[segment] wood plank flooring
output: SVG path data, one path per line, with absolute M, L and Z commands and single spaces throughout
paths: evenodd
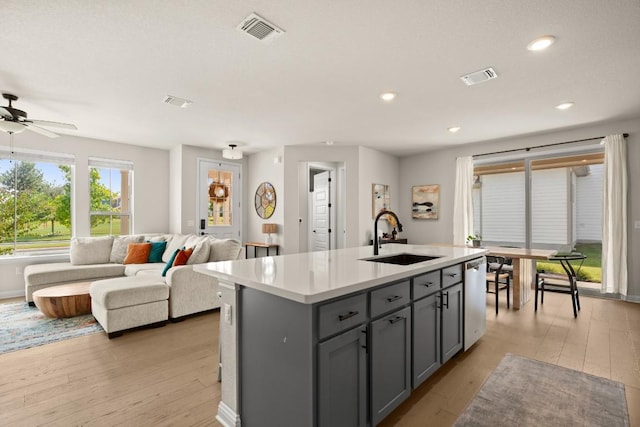
M 161 328 L 136 331 L 111 340 L 104 334 L 97 334 L 0 355 L 0 425 L 23 426 L 117 426 L 220 426 L 215 420 L 221 390 L 217 377 L 219 312 L 213 312 Z M 499 315 L 495 316 L 493 294 L 487 298 L 487 334 L 468 351 L 455 357 L 421 387 L 380 425 L 387 426 L 449 426 L 454 422 L 504 355 L 509 352 L 624 382 L 632 426 L 640 426 L 640 304 L 582 297 L 582 310 L 576 320 L 572 316 L 569 295 L 547 294 L 544 306 L 534 315 L 532 301 L 519 311 L 508 310 L 502 296 Z

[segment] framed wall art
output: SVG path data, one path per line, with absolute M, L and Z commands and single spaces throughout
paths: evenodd
M 375 218 L 378 213 L 382 210 L 390 210 L 390 205 L 389 186 L 382 184 L 372 184 L 372 218 Z
M 438 184 L 428 185 L 412 186 L 412 218 L 421 219 L 438 219 L 439 209 L 440 186 Z

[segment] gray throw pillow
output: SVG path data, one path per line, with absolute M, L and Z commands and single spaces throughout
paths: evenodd
M 237 259 L 242 249 L 242 244 L 238 240 L 232 239 L 218 239 L 210 238 L 210 247 L 209 262 L 213 262 L 231 260 Z
M 127 235 L 125 236 L 116 236 L 114 239 L 113 244 L 110 255 L 109 262 L 114 263 L 123 263 L 127 253 L 129 243 L 141 243 L 145 240 L 143 235 Z
M 113 236 L 105 236 L 103 237 L 79 237 L 71 239 L 70 254 L 70 264 L 75 265 L 102 264 L 110 263 L 109 262 L 110 255 L 114 238 Z

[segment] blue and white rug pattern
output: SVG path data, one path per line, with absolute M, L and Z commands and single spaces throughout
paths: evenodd
M 46 317 L 35 307 L 31 307 L 25 302 L 0 303 L 0 354 L 42 345 L 75 337 L 102 332 L 104 331 L 91 314 L 63 319 L 55 319 Z

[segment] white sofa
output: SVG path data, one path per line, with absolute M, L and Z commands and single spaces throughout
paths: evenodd
M 192 265 L 203 263 L 239 259 L 243 253 L 240 241 L 229 239 L 216 239 L 210 236 L 172 234 L 160 235 L 148 235 L 112 236 L 88 238 L 74 238 L 71 243 L 70 262 L 27 265 L 24 271 L 26 302 L 33 304 L 33 292 L 43 288 L 70 283 L 91 281 L 92 308 L 93 314 L 110 336 L 116 332 L 151 323 L 157 324 L 160 318 L 176 320 L 192 314 L 219 308 L 217 282 L 215 278 L 195 272 Z M 129 243 L 149 242 L 167 242 L 160 262 L 139 264 L 123 264 Z M 175 250 L 183 247 L 194 249 L 186 264 L 170 267 L 162 277 L 162 273 Z M 164 285 L 167 292 L 161 290 Z

